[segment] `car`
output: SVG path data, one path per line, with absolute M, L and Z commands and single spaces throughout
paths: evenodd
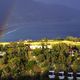
M 60 73 L 59 71 L 59 79 L 62 80 L 65 78 L 64 73 L 62 70 Z
M 68 72 L 68 78 L 67 76 L 68 80 L 73 80 L 74 79 L 73 74 L 73 72 Z
M 76 79 L 79 80 L 80 80 L 80 72 L 77 72 L 76 75 Z
M 49 78 L 51 79 L 55 79 L 55 72 L 52 70 L 50 70 L 49 73 Z

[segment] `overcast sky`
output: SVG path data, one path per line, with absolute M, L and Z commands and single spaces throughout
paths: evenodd
M 60 5 L 65 5 L 62 7 L 67 8 L 67 12 L 66 13 L 70 13 L 69 15 L 67 15 L 67 16 L 70 16 L 69 18 L 69 20 L 72 20 L 80 23 L 79 21 L 80 21 L 79 19 L 78 19 L 79 17 L 75 19 L 75 18 L 73 18 L 74 16 L 72 18 L 70 18 L 74 12 L 74 15 L 76 15 L 77 13 L 79 13 L 79 10 L 80 10 L 80 0 L 32 0 L 32 1 L 31 0 L 0 0 L 0 28 L 1 28 L 1 26 L 4 26 L 6 22 L 10 21 L 8 19 L 10 16 L 11 15 L 11 11 L 14 15 L 13 16 L 14 16 L 14 18 L 12 16 L 11 19 L 13 23 L 13 21 L 16 22 L 18 24 L 18 20 L 17 19 L 19 18 L 19 21 L 20 21 L 20 19 L 21 19 L 21 22 L 19 23 L 24 22 L 25 19 L 25 22 L 29 21 L 29 20 L 26 21 L 26 19 L 28 19 L 26 16 L 28 16 L 29 17 L 29 19 L 31 18 L 33 18 L 33 17 L 31 17 L 32 16 L 36 15 L 36 14 L 38 14 L 38 11 L 37 8 L 34 6 L 35 8 L 32 7 L 33 6 L 33 3 L 35 5 L 36 3 L 33 2 L 33 1 L 38 1 L 38 2 L 41 2 L 44 3 L 43 5 L 45 5 L 46 7 L 48 7 L 48 5 L 45 5 L 45 4 L 49 4 L 49 5 L 52 4 L 53 5 L 53 4 L 57 4 L 57 9 L 58 9 L 58 11 L 60 11 L 61 13 L 62 14 L 61 10 L 62 8 L 59 9 L 58 6 L 60 6 Z M 63 31 L 67 33 L 66 31 L 66 28 L 68 29 L 66 26 L 69 26 L 70 28 L 71 26 L 74 27 L 74 29 L 72 27 L 71 30 L 73 29 L 73 31 L 75 34 L 76 32 L 80 32 L 80 31 L 77 31 L 80 30 L 79 28 L 80 28 L 80 24 L 77 24 L 77 23 L 73 25 L 73 24 L 72 25 L 67 25 L 64 23 L 65 25 L 61 25 L 62 27 L 64 27 L 64 30 Z M 16 32 L 18 29 L 12 30 L 12 31 L 6 33 L 8 37 L 10 33 L 11 35 L 14 35 L 14 37 L 13 36 L 11 37 L 12 38 L 12 37 L 15 38 L 15 35 L 18 35 L 15 33 L 14 34 L 11 34 L 11 33 Z M 36 14 L 28 14 L 28 15 L 24 15 L 24 14 L 27 14 L 27 12 L 29 10 L 30 7 L 33 8 L 34 10 L 31 9 L 31 10 L 34 11 L 33 13 L 35 12 Z M 16 1 L 16 4 L 14 4 L 15 9 L 12 8 L 13 3 Z M 61 18 L 60 19 L 62 20 L 62 18 L 66 17 L 66 15 L 65 16 L 63 16 L 65 14 L 61 15 Z M 49 26 L 45 25 L 45 29 L 43 29 L 41 31 L 46 29 L 46 26 L 47 26 L 47 29 L 50 25 L 48 25 Z M 64 9 L 62 10 L 63 11 L 63 13 L 65 13 L 66 9 Z M 55 27 L 56 30 L 61 31 L 57 29 L 60 27 L 60 24 L 59 27 L 56 28 L 56 26 Z M 60 13 L 59 14 L 56 14 L 56 17 L 58 17 Z M 34 20 L 33 19 L 31 20 L 32 21 L 32 20 L 35 21 L 35 19 L 36 17 L 34 17 Z M 73 11 L 73 13 L 71 14 L 70 11 Z M 19 32 L 24 32 L 25 29 L 23 31 L 19 31 Z M 41 21 L 47 17 L 44 18 L 42 17 L 42 20 Z M 42 9 L 41 9 L 41 7 L 40 8 L 41 10 L 43 10 L 43 6 Z M 38 16 L 37 17 L 38 19 L 41 19 L 41 17 L 40 18 L 38 18 Z M 52 18 L 49 17 L 51 21 Z M 11 25 L 16 25 L 11 23 Z M 35 8 L 36 8 L 37 11 L 35 11 Z M 32 34 L 35 32 L 35 28 L 34 31 Z M 47 32 L 50 29 L 46 30 Z M 42 32 L 45 34 L 45 31 Z M 75 9 L 71 9 L 71 8 L 75 8 Z M 37 21 L 36 24 L 34 26 L 36 26 L 37 23 Z M 67 30 L 69 34 L 69 30 Z M 54 15 L 51 16 L 55 17 Z M 37 29 L 39 28 L 36 29 L 39 32 L 40 30 L 39 31 Z M 30 5 L 27 7 L 27 5 Z M 67 6 L 67 7 L 64 7 L 64 6 Z M 78 9 L 78 10 L 75 10 L 75 9 Z M 31 15 L 30 17 L 28 15 Z M 24 25 L 24 26 L 27 26 L 27 25 Z M 24 34 L 22 35 L 22 38 Z M 38 5 L 39 3 L 37 3 Z M 46 13 L 49 12 L 48 11 Z M 76 27 L 78 28 L 76 29 Z M 51 30 L 53 30 L 52 28 Z M 26 30 L 25 32 L 27 32 Z M 52 31 L 52 32 L 54 32 L 54 31 Z M 53 35 L 54 33 L 52 33 Z M 31 5 L 30 2 L 31 2 Z M 18 25 L 21 26 L 21 25 Z M 54 26 L 54 25 L 51 25 Z M 33 30 L 30 33 L 32 32 Z M 24 33 L 27 34 L 27 33 Z M 39 6 L 40 6 L 41 4 Z M 19 11 L 21 11 L 19 12 Z M 44 25 L 42 27 L 44 26 Z M 76 31 L 75 30 L 76 29 Z M 51 33 L 51 31 L 50 32 Z M 72 33 L 72 31 L 71 32 Z M 77 34 L 79 34 L 77 33 Z M 29 3 L 29 4 L 28 3 Z M 70 8 L 69 7 L 70 7 Z M 45 10 L 44 10 L 45 11 Z M 56 10 L 55 10 L 56 11 Z M 43 12 L 43 11 L 42 11 Z M 78 12 L 77 11 L 78 11 Z M 44 12 L 45 13 L 45 12 Z M 56 12 L 57 13 L 57 12 Z M 43 14 L 42 14 L 43 15 Z M 70 14 L 71 14 L 71 15 Z M 44 15 L 45 16 L 45 15 Z M 80 15 L 79 15 L 80 16 Z M 25 17 L 24 16 L 25 16 Z M 22 18 L 22 19 L 21 19 Z M 56 20 L 56 19 L 55 19 Z M 63 21 L 64 22 L 64 21 Z M 31 24 L 31 23 L 30 23 Z M 13 26 L 14 27 L 14 26 Z M 33 26 L 32 26 L 33 27 Z M 40 26 L 41 27 L 41 26 Z M 54 27 L 53 27 L 54 28 Z M 41 28 L 40 28 L 41 29 Z M 27 29 L 26 29 L 27 30 Z M 30 29 L 31 30 L 31 29 Z M 62 29 L 61 29 L 62 30 Z M 29 30 L 28 30 L 29 31 Z M 65 30 L 65 31 L 64 31 Z M 57 32 L 58 33 L 58 32 Z M 51 34 L 50 34 L 51 35 Z M 62 34 L 61 34 L 62 35 Z M 28 35 L 27 35 L 28 36 Z M 31 35 L 32 36 L 32 35 Z M 9 37 L 8 38 L 9 38 Z
M 80 10 L 80 0 L 34 0 L 36 1 L 45 2 L 43 3 L 52 4 L 58 4 L 65 5 L 69 7 L 75 8 Z

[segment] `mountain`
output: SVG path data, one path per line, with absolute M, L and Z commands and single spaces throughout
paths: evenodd
M 53 5 L 47 4 L 43 4 L 45 3 L 38 2 L 31 0 L 16 0 L 16 2 L 14 10 L 12 11 L 12 15 L 11 15 L 9 20 L 8 23 L 8 27 L 10 27 L 8 31 L 7 31 L 2 39 L 3 40 L 9 41 L 23 39 L 27 39 L 29 38 L 34 39 L 38 39 L 46 37 L 52 38 L 57 37 L 64 37 L 70 35 L 75 36 L 79 36 L 80 30 L 79 32 L 80 26 L 80 11 L 72 8 L 66 7 L 68 6 L 59 5 L 51 4 Z

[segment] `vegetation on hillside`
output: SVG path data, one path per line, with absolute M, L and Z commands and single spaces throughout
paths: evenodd
M 80 45 L 76 46 L 70 45 L 66 45 L 68 44 L 62 43 L 55 44 L 51 47 L 53 48 L 48 48 L 47 46 L 47 42 L 46 40 L 46 44 L 42 43 L 42 48 L 30 49 L 30 45 L 26 44 L 25 44 L 22 42 L 16 43 L 18 42 L 13 42 L 9 44 L 4 46 L 2 45 L 0 45 L 0 50 L 1 52 L 5 52 L 6 54 L 1 58 L 0 59 L 0 79 L 3 80 L 49 80 L 48 77 L 48 72 L 51 68 L 52 69 L 57 73 L 60 71 L 64 71 L 66 72 L 71 71 L 76 72 L 80 70 Z

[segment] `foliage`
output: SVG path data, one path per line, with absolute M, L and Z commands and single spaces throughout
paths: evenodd
M 30 46 L 28 45 L 26 45 L 22 42 L 16 43 L 18 42 L 13 42 L 8 45 L 7 45 L 3 47 L 1 44 L 0 49 L 2 52 L 3 50 L 7 53 L 3 56 L 2 61 L 3 59 L 3 63 L 0 63 L 0 67 L 2 64 L 2 68 L 0 70 L 0 75 L 3 80 L 8 80 L 9 78 L 13 78 L 15 80 L 20 80 L 24 77 L 25 79 L 24 80 L 29 80 L 28 77 L 30 76 L 32 77 L 33 75 L 33 77 L 37 75 L 37 74 L 42 75 L 42 71 L 44 73 L 47 69 L 47 71 L 51 68 L 55 70 L 56 72 L 63 71 L 67 71 L 71 69 L 75 72 L 80 70 L 80 58 L 79 53 L 80 52 L 76 51 L 73 53 L 74 55 L 73 57 L 72 54 L 69 53 L 71 47 L 71 51 L 73 46 L 72 47 L 64 43 L 54 44 L 52 48 L 51 49 L 47 48 L 47 41 L 49 40 L 46 40 L 46 44 L 42 44 L 44 43 L 40 44 L 42 45 L 42 48 L 31 50 L 30 51 Z M 33 57 L 33 56 L 37 59 L 32 59 Z M 23 76 L 27 76 L 27 79 L 25 77 Z M 75 47 L 79 48 L 78 46 Z
M 66 37 L 66 40 L 73 41 L 77 41 L 75 42 L 80 41 L 80 38 L 75 37 L 71 36 L 67 36 L 69 37 Z

